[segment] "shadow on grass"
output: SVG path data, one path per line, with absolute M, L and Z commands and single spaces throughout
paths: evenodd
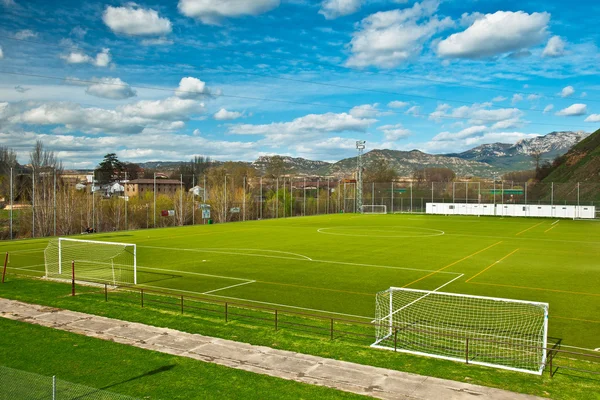
M 131 378 L 114 383 L 100 388 L 100 390 L 106 390 L 113 387 L 140 379 L 146 377 L 169 371 L 173 369 L 177 365 L 172 364 L 170 365 L 166 365 L 136 376 Z

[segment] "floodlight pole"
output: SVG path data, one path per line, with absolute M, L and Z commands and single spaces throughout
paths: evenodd
M 303 216 L 306 216 L 306 177 L 304 177 L 303 180 Z
M 577 205 L 580 206 L 580 184 L 578 181 L 577 186 Z
M 356 148 L 358 152 L 357 163 L 357 177 L 356 200 L 356 205 L 358 212 L 362 213 L 363 197 L 363 167 L 362 158 L 363 152 L 366 146 L 366 141 L 362 140 L 358 140 L 360 141 L 356 141 Z
M 56 203 L 56 188 L 57 184 L 56 175 L 56 167 L 54 170 L 53 193 L 53 236 L 56 236 L 56 210 L 57 212 Z
M 227 174 L 225 174 L 224 181 L 224 199 L 223 216 L 224 214 L 223 222 L 226 222 L 227 214 Z
M 195 181 L 195 174 L 194 172 L 192 179 L 193 180 L 192 185 L 192 225 L 195 225 L 195 195 L 194 193 L 196 184 Z
M 125 207 L 125 230 L 128 230 L 128 197 L 126 189 L 124 192 L 125 196 L 124 195 Z M 126 170 L 125 173 L 125 186 L 128 182 L 128 178 Z
M 35 235 L 35 170 L 33 167 L 32 172 L 32 236 L 34 239 Z
M 263 204 L 263 186 L 262 175 L 260 178 L 260 195 L 259 204 L 260 202 L 259 213 L 260 217 L 258 218 L 262 220 Z
M 279 218 L 279 178 L 277 175 L 276 180 L 276 218 Z
M 246 209 L 246 176 L 244 176 L 243 179 L 243 221 L 245 221 Z
M 285 219 L 286 215 L 286 190 L 285 181 L 285 177 L 284 175 L 283 182 L 283 216 Z
M 154 229 L 156 226 L 156 173 L 154 173 L 153 178 L 153 193 L 154 197 L 153 206 L 153 211 L 154 215 L 153 220 L 153 225 Z
M 183 189 L 182 174 L 180 174 L 180 226 L 182 226 L 184 225 L 183 212 Z
M 327 181 L 327 186 L 328 190 L 327 195 L 327 212 L 325 213 L 329 214 L 330 212 L 330 179 L 328 176 Z
M 13 201 L 13 169 L 11 166 L 10 171 L 10 238 L 12 241 L 13 237 L 13 206 L 14 208 Z
M 318 178 L 317 181 L 317 189 L 316 193 L 317 203 L 317 210 L 316 214 L 319 215 L 319 209 L 320 211 L 319 202 L 319 198 L 320 182 L 320 178 Z

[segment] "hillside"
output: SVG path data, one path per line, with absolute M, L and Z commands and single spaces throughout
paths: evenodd
M 363 160 L 366 170 L 372 165 L 383 160 L 387 160 L 390 166 L 394 167 L 400 176 L 412 176 L 413 170 L 428 167 L 444 167 L 452 169 L 458 176 L 493 176 L 495 169 L 490 165 L 476 161 L 467 160 L 456 157 L 450 157 L 443 155 L 432 155 L 416 150 L 409 151 L 383 150 L 376 149 L 367 153 L 363 156 Z M 350 158 L 344 159 L 321 170 L 319 172 L 326 175 L 343 176 L 353 173 L 356 170 L 357 160 L 356 156 Z
M 599 129 L 576 145 L 568 152 L 557 160 L 559 162 L 554 165 L 550 173 L 544 180 L 544 182 L 587 182 L 600 184 L 600 129 Z

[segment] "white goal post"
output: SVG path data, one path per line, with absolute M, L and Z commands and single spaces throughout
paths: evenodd
M 392 287 L 376 294 L 376 340 L 372 347 L 394 350 L 409 353 L 541 375 L 545 367 L 548 329 L 548 303 L 535 302 L 489 297 Z
M 362 205 L 360 212 L 364 214 L 387 214 L 387 209 L 386 205 Z
M 114 284 L 137 284 L 137 249 L 135 244 L 66 238 L 59 238 L 50 240 L 44 252 L 46 278 L 67 279 L 72 279 L 71 263 L 74 262 L 76 279 L 106 282 Z

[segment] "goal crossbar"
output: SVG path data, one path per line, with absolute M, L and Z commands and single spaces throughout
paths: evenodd
M 366 214 L 387 214 L 387 206 L 385 205 L 362 205 L 360 211 L 361 213 Z
M 402 352 L 482 365 L 522 372 L 541 374 L 546 365 L 546 351 L 548 328 L 548 304 L 540 302 L 403 288 L 393 287 L 377 294 L 376 299 L 376 340 L 371 347 L 395 350 Z

